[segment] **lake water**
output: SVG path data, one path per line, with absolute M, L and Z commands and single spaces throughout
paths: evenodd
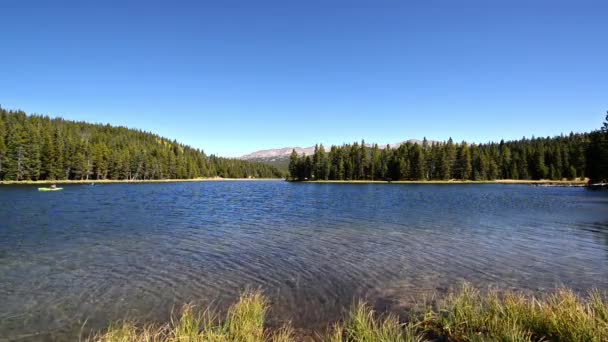
M 417 185 L 305 184 L 276 181 L 143 184 L 66 185 L 63 192 L 43 193 L 30 186 L 4 186 L 0 188 L 0 339 L 49 340 L 75 339 L 81 329 L 106 327 L 109 322 L 127 317 L 141 321 L 166 319 L 172 308 L 187 302 L 225 307 L 244 289 L 261 288 L 272 301 L 271 323 L 291 320 L 297 328 L 325 327 L 327 320 L 336 320 L 355 298 L 366 298 L 377 307 L 389 309 L 405 305 L 408 299 L 432 291 L 442 292 L 465 281 L 481 287 L 493 286 L 539 293 L 563 284 L 582 292 L 593 287 L 608 290 L 608 193 L 580 188 L 545 188 L 522 185 Z

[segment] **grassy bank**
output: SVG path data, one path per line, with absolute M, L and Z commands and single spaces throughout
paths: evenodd
M 517 184 L 553 186 L 583 186 L 587 184 L 587 180 L 521 180 L 504 179 L 500 180 L 482 181 L 458 180 L 435 180 L 413 181 L 401 181 L 353 180 L 321 180 L 303 181 L 303 183 L 319 183 L 342 184 Z
M 608 341 L 608 303 L 605 297 L 594 291 L 583 298 L 566 289 L 560 289 L 542 298 L 536 298 L 513 292 L 501 293 L 492 291 L 483 293 L 465 284 L 461 289 L 433 302 L 421 303 L 406 320 L 400 320 L 395 316 L 378 314 L 362 303 L 355 305 L 342 322 L 328 325 L 328 330 L 314 334 L 306 339 L 337 342 L 347 341 L 523 341 Z M 135 326 L 127 321 L 113 325 L 106 331 L 92 337 L 89 341 L 239 341 L 246 342 L 269 341 L 304 341 L 289 324 L 271 331 L 265 328 L 265 319 L 270 308 L 261 292 L 247 292 L 229 309 L 225 318 L 220 320 L 217 315 L 208 310 L 200 311 L 189 305 L 185 306 L 170 322 L 164 325 Z
M 38 185 L 61 184 L 113 184 L 117 183 L 126 184 L 153 183 L 163 183 L 186 182 L 198 182 L 221 181 L 249 181 L 278 180 L 283 180 L 280 178 L 232 178 L 213 177 L 209 178 L 181 179 L 167 179 L 145 180 L 67 180 L 50 180 L 28 181 L 0 181 L 0 185 Z

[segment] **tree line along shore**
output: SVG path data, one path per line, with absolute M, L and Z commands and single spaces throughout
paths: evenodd
M 517 184 L 543 186 L 586 186 L 589 182 L 587 178 L 581 179 L 578 178 L 571 180 L 564 179 L 560 180 L 520 180 L 507 179 L 485 180 L 404 180 L 395 181 L 379 180 L 315 180 L 305 181 L 309 183 L 346 184 Z
M 133 180 L 115 179 L 101 179 L 97 180 L 93 179 L 73 180 L 68 179 L 50 180 L 28 180 L 18 181 L 10 180 L 0 181 L 0 185 L 37 185 L 60 184 L 86 184 L 90 185 L 101 184 L 131 184 L 154 183 L 206 182 L 257 181 L 282 181 L 285 179 L 279 178 L 234 178 L 212 177 L 198 177 L 200 178 L 168 179 L 137 179 Z M 315 180 L 307 181 L 307 183 L 349 184 L 519 184 L 545 186 L 583 186 L 588 184 L 588 179 L 560 180 L 523 180 L 499 179 L 497 180 L 474 181 L 466 180 L 419 180 L 413 181 L 407 180 L 397 181 L 375 180 Z
M 326 152 L 324 145 L 317 145 L 312 156 L 298 155 L 293 149 L 289 164 L 289 179 L 300 181 L 326 181 L 330 180 L 365 181 L 383 180 L 388 181 L 443 181 L 454 180 L 477 181 L 502 180 L 574 180 L 588 177 L 593 183 L 608 179 L 608 114 L 604 125 L 601 129 L 588 133 L 574 133 L 553 137 L 524 139 L 497 143 L 471 144 L 466 142 L 456 143 L 450 139 L 444 142 L 430 142 L 425 139 L 420 143 L 407 142 L 396 148 L 386 147 L 382 149 L 376 144 L 368 146 L 365 142 L 333 146 Z
M 90 185 L 101 184 L 132 184 L 155 183 L 169 183 L 192 182 L 219 182 L 226 181 L 224 182 L 239 181 L 272 181 L 283 180 L 280 178 L 234 178 L 212 177 L 201 177 L 200 178 L 168 179 L 147 179 L 123 180 L 119 179 L 81 180 L 71 180 L 67 179 L 59 180 L 44 180 L 8 181 L 0 181 L 0 185 L 37 185 L 60 184 L 86 184 Z
M 327 153 L 323 145 L 317 145 L 312 156 L 300 156 L 294 150 L 290 157 L 288 174 L 272 165 L 207 155 L 202 151 L 150 133 L 123 127 L 77 122 L 37 115 L 28 115 L 21 111 L 10 111 L 0 108 L 0 183 L 31 181 L 109 181 L 199 180 L 218 177 L 239 179 L 282 178 L 299 181 L 376 181 L 397 182 L 428 181 L 439 182 L 512 180 L 517 181 L 543 180 L 560 181 L 566 179 L 575 183 L 586 177 L 592 182 L 608 180 L 608 115 L 603 127 L 597 131 L 542 138 L 534 138 L 483 144 L 455 143 L 450 139 L 444 142 L 430 142 L 425 139 L 420 143 L 405 143 L 396 148 L 381 148 L 376 144 L 369 146 L 365 142 L 332 146 Z
M 0 108 L 0 181 L 111 180 L 130 180 L 188 179 L 220 177 L 225 178 L 284 178 L 284 172 L 272 166 L 259 163 L 207 155 L 201 150 L 143 131 L 107 125 L 77 122 L 37 115 L 28 115 L 21 111 L 11 111 Z

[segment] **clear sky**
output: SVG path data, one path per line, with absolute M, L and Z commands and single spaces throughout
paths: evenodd
M 366 142 L 391 143 L 413 138 L 468 140 L 474 142 L 587 131 L 599 127 L 608 108 L 608 1 L 548 0 L 410 1 L 348 0 L 262 1 L 52 1 L 0 0 L 0 104 L 5 108 L 144 129 L 223 156 L 237 156 L 260 149 L 350 142 L 364 138 Z

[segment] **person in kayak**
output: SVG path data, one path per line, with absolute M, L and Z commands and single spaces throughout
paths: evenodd
M 50 187 L 52 189 L 56 189 L 56 185 L 55 184 L 51 184 Z

